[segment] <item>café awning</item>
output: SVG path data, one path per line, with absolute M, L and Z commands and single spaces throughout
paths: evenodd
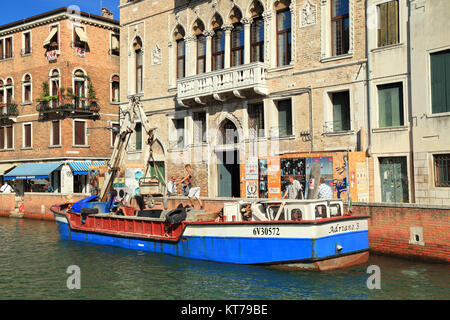
M 72 168 L 74 176 L 75 175 L 87 175 L 89 170 L 90 165 L 91 166 L 102 166 L 107 164 L 105 162 L 97 161 L 92 162 L 90 161 L 73 161 L 68 163 L 71 168 Z
M 45 46 L 49 45 L 51 40 L 55 35 L 57 33 L 58 29 L 59 28 L 56 27 L 52 28 L 48 36 L 44 41 L 43 45 Z
M 39 179 L 43 179 L 48 178 L 51 173 L 59 168 L 63 163 L 60 162 L 56 163 L 40 163 L 20 164 L 15 168 L 9 172 L 4 176 L 4 180 L 22 180 Z

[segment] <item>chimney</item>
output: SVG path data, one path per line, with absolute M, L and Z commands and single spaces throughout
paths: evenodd
M 110 10 L 106 8 L 102 8 L 101 11 L 102 17 L 109 18 L 109 19 L 113 19 L 113 14 Z

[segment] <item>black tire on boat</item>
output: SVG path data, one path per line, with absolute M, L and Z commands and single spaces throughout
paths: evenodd
M 180 223 L 186 219 L 187 215 L 187 214 L 184 208 L 179 208 L 181 209 L 176 209 L 171 211 L 166 214 L 166 222 L 170 224 L 171 225 Z

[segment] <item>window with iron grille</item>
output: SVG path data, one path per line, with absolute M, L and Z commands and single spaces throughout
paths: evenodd
M 434 155 L 435 178 L 435 186 L 438 187 L 450 187 L 450 154 L 442 154 L 440 155 Z

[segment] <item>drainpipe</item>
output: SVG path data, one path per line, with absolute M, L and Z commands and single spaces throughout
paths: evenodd
M 368 144 L 366 153 L 368 157 L 372 157 L 371 147 L 372 149 L 372 138 L 371 115 L 371 101 L 370 78 L 370 73 L 369 40 L 369 29 L 366 23 L 365 31 L 366 41 L 365 41 L 367 61 L 366 64 L 366 87 L 367 93 L 366 91 L 367 101 L 367 110 L 368 132 Z M 367 22 L 368 12 L 368 0 L 365 0 L 366 20 Z
M 310 119 L 310 123 L 311 139 L 311 152 L 314 152 L 314 141 L 313 122 L 313 112 L 312 93 L 312 87 L 308 88 L 307 89 L 307 90 L 309 98 Z

